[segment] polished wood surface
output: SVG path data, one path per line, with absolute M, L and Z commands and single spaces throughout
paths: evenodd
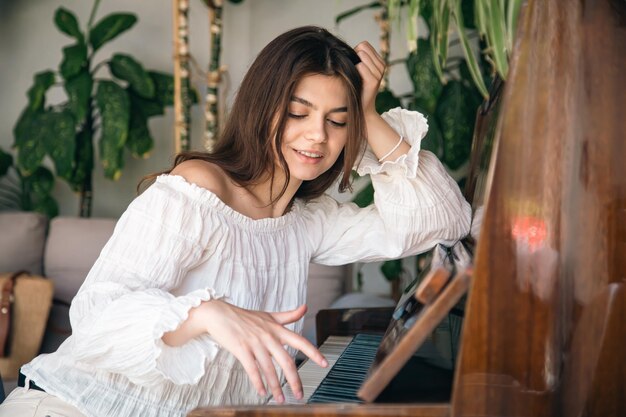
M 306 416 L 325 417 L 339 417 L 344 416 L 367 417 L 447 417 L 451 414 L 449 405 L 435 404 L 423 404 L 417 407 L 411 404 L 370 404 L 366 405 L 344 404 L 330 404 L 328 405 L 286 406 L 244 407 L 238 407 L 207 409 L 197 410 L 187 415 L 190 417 L 260 417 L 265 416 L 288 417 L 302 417 Z
M 511 65 L 501 100 L 487 106 L 492 113 L 480 117 L 475 142 L 472 169 L 466 195 L 473 197 L 476 220 L 472 234 L 480 234 L 477 245 L 472 286 L 468 300 L 451 404 L 391 404 L 210 408 L 193 411 L 192 417 L 223 416 L 391 416 L 406 416 L 615 417 L 626 416 L 626 288 L 626 34 L 626 0 L 528 0 L 520 18 Z
M 626 361 L 622 346 L 626 343 L 625 297 L 626 255 L 626 2 L 609 0 L 581 1 L 542 0 L 529 1 L 521 21 L 494 141 L 494 158 L 489 171 L 486 202 L 475 262 L 475 275 L 463 331 L 463 344 L 457 369 L 452 414 L 456 416 L 626 416 Z
M 328 336 L 352 336 L 359 332 L 379 334 L 384 334 L 388 326 L 393 314 L 394 308 L 390 307 L 381 307 L 377 308 L 357 308 L 335 309 L 325 309 L 318 312 L 316 316 L 316 336 L 318 347 L 322 344 Z
M 422 303 L 426 305 L 432 303 L 441 292 L 450 279 L 451 271 L 440 267 L 430 272 L 418 286 L 415 293 L 415 298 Z

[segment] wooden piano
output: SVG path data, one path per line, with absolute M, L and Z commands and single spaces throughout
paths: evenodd
M 467 301 L 460 347 L 447 400 L 423 398 L 420 372 L 415 373 L 415 398 L 397 403 L 331 404 L 209 408 L 192 411 L 190 417 L 227 416 L 502 416 L 521 417 L 626 416 L 626 356 L 620 347 L 626 343 L 626 72 L 626 0 L 528 0 L 521 15 L 508 79 L 503 88 L 492 86 L 492 99 L 479 110 L 472 153 L 471 175 L 466 192 L 481 223 L 474 259 L 472 284 Z M 334 312 L 353 319 L 338 322 L 340 332 L 385 327 L 392 311 L 386 310 L 364 321 L 358 312 Z

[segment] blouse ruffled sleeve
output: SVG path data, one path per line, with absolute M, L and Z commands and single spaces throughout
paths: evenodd
M 470 228 L 471 207 L 463 197 L 457 184 L 448 174 L 439 160 L 430 152 L 420 149 L 420 142 L 427 133 L 428 125 L 423 115 L 417 112 L 400 109 L 394 109 L 382 115 L 383 119 L 411 145 L 409 152 L 394 161 L 386 161 L 381 164 L 368 147 L 357 169 L 360 175 L 370 174 L 374 190 L 374 204 L 362 209 L 352 203 L 340 204 L 330 197 L 324 196 L 307 204 L 308 235 L 313 245 L 312 262 L 334 265 L 356 262 L 368 262 L 399 258 L 416 254 L 427 250 L 438 243 L 450 244 L 466 235 Z
M 403 139 L 411 145 L 409 152 L 401 156 L 394 161 L 388 160 L 380 163 L 368 145 L 360 163 L 356 168 L 358 175 L 370 175 L 374 176 L 379 174 L 396 175 L 404 176 L 410 178 L 415 178 L 417 174 L 421 140 L 426 136 L 428 129 L 428 124 L 426 119 L 421 113 L 400 108 L 394 108 L 380 115 L 398 134 L 402 135 Z
M 105 246 L 71 305 L 70 317 L 73 330 L 72 341 L 72 353 L 76 360 L 106 371 L 123 374 L 133 383 L 145 385 L 159 384 L 166 378 L 176 384 L 189 384 L 197 382 L 205 372 L 205 362 L 214 358 L 220 348 L 208 335 L 196 338 L 179 347 L 170 347 L 161 340 L 164 333 L 175 330 L 187 319 L 190 309 L 199 305 L 203 301 L 222 297 L 209 288 L 201 289 L 176 297 L 169 291 L 179 286 L 188 271 L 212 254 L 218 235 L 210 221 L 210 207 L 202 203 L 197 190 L 190 186 L 176 187 L 159 179 L 131 203 L 119 220 L 112 236 Z

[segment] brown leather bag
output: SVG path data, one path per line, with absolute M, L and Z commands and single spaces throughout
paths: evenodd
M 24 271 L 14 273 L 0 274 L 0 340 L 0 373 L 4 379 L 16 379 L 20 367 L 34 358 L 39 352 L 52 302 L 54 289 L 52 281 L 40 276 L 31 275 Z

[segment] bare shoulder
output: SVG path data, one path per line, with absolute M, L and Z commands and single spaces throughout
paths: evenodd
M 229 194 L 230 187 L 229 186 L 230 182 L 223 170 L 216 165 L 206 161 L 196 159 L 185 161 L 176 166 L 170 173 L 170 175 L 177 175 L 183 177 L 187 182 L 195 184 L 212 192 L 219 197 L 224 197 Z

